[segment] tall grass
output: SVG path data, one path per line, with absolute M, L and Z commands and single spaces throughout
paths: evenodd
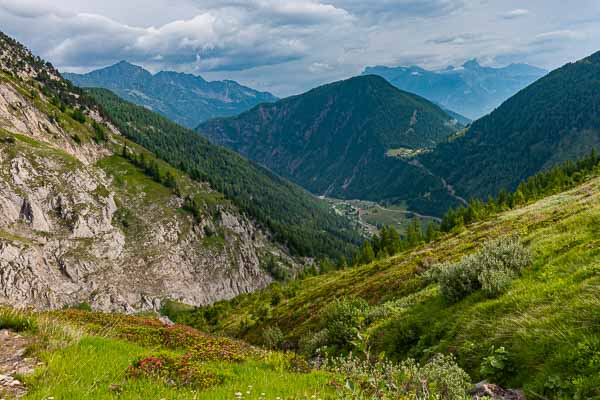
M 0 307 L 0 329 L 9 329 L 17 332 L 32 331 L 32 332 L 37 330 L 37 319 L 31 311 L 25 310 L 17 310 L 7 307 Z

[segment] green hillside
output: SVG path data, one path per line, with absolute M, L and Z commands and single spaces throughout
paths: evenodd
M 414 356 L 418 360 L 426 360 L 436 353 L 452 352 L 474 381 L 486 379 L 511 387 L 523 388 L 528 397 L 556 399 L 597 399 L 600 395 L 600 299 L 600 256 L 598 239 L 600 216 L 600 178 L 594 177 L 576 188 L 498 215 L 486 221 L 456 230 L 432 243 L 359 267 L 309 278 L 286 286 L 272 285 L 269 289 L 206 308 L 171 314 L 174 318 L 218 332 L 225 332 L 256 343 L 270 343 L 274 328 L 280 335 L 279 346 L 293 347 L 308 355 L 314 355 L 317 348 L 326 353 L 334 354 L 356 348 L 359 331 L 368 341 L 372 355 L 381 352 L 395 361 Z M 514 272 L 506 268 L 517 262 Z M 479 277 L 472 278 L 480 268 Z
M 405 203 L 412 210 L 430 215 L 439 215 L 449 207 L 460 203 L 442 182 L 413 160 L 414 155 L 426 152 L 457 131 L 459 127 L 453 119 L 436 105 L 418 96 L 396 89 L 382 78 L 375 76 L 361 76 L 319 87 L 301 95 L 291 97 L 272 104 L 263 104 L 237 117 L 211 120 L 199 126 L 196 130 L 214 143 L 230 148 L 319 195 L 347 199 L 358 199 L 396 203 Z
M 144 108 L 126 102 L 105 89 L 92 89 L 87 92 L 102 108 L 105 115 L 130 139 L 156 154 L 164 160 L 186 172 L 194 179 L 209 182 L 213 188 L 221 192 L 242 210 L 246 212 L 275 235 L 274 239 L 285 244 L 296 254 L 304 256 L 327 256 L 335 258 L 348 254 L 360 238 L 357 232 L 348 220 L 335 214 L 326 202 L 317 199 L 300 188 L 265 169 L 250 162 L 233 152 L 213 145 L 197 134 L 172 122 L 167 119 Z
M 435 151 L 421 157 L 421 161 L 434 173 L 445 178 L 462 196 L 483 198 L 490 194 L 496 194 L 502 189 L 513 190 L 524 179 L 563 161 L 577 159 L 600 145 L 600 79 L 600 52 L 577 62 L 567 64 L 535 82 L 512 97 L 490 114 L 474 122 L 465 135 L 449 143 L 440 145 Z

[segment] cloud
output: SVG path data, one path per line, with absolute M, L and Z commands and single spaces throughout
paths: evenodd
M 167 69 L 200 74 L 209 79 L 233 79 L 282 96 L 299 93 L 315 85 L 359 74 L 366 65 L 416 64 L 428 68 L 443 68 L 475 57 L 488 63 L 526 62 L 550 68 L 584 56 L 596 50 L 600 39 L 600 29 L 592 17 L 600 14 L 600 3 L 596 0 L 582 0 L 577 10 L 563 0 L 524 3 L 518 0 L 154 0 L 0 0 L 0 28 L 64 71 L 87 71 L 125 59 L 155 71 Z M 533 25 L 527 15 L 537 17 Z
M 327 71 L 331 71 L 335 69 L 333 66 L 327 63 L 319 62 L 313 62 L 308 68 L 309 72 L 314 73 L 319 73 Z
M 0 0 L 0 9 L 14 17 L 34 19 L 34 24 L 20 31 L 28 36 L 35 36 L 34 31 L 44 31 L 45 44 L 41 45 L 41 37 L 35 42 L 42 46 L 42 55 L 61 66 L 88 67 L 101 66 L 121 59 L 125 59 L 142 63 L 150 61 L 163 67 L 200 71 L 223 70 L 235 71 L 266 65 L 274 65 L 300 59 L 309 54 L 309 43 L 320 33 L 326 33 L 330 26 L 340 27 L 352 23 L 353 17 L 347 12 L 333 6 L 309 1 L 295 1 L 253 0 L 246 2 L 224 1 L 217 7 L 209 7 L 189 19 L 180 19 L 158 26 L 143 27 L 127 25 L 101 15 L 85 13 L 71 14 L 58 12 L 42 7 L 35 9 L 34 5 L 13 1 Z
M 0 9 L 16 17 L 31 19 L 53 14 L 65 16 L 69 14 L 65 11 L 53 9 L 51 6 L 42 4 L 34 0 L 0 0 Z
M 576 41 L 583 40 L 587 38 L 587 36 L 585 32 L 570 30 L 558 30 L 554 31 L 546 32 L 539 34 L 537 34 L 532 42 L 534 44 L 539 44 L 563 41 Z
M 489 35 L 485 35 L 472 33 L 465 33 L 465 34 L 445 36 L 441 36 L 428 40 L 427 43 L 442 45 L 467 45 L 484 42 L 490 41 L 495 39 L 495 37 Z
M 348 11 L 355 15 L 367 16 L 372 18 L 403 17 L 431 17 L 435 16 L 446 15 L 461 8 L 465 5 L 463 0 L 373 0 L 369 1 L 359 0 L 331 0 L 331 3 Z
M 352 20 L 353 18 L 346 10 L 337 7 L 331 4 L 324 4 L 320 2 L 311 0 L 289 0 L 285 1 L 275 0 L 227 0 L 219 1 L 218 0 L 198 1 L 200 8 L 207 11 L 222 10 L 229 12 L 233 10 L 241 11 L 247 15 L 265 21 L 272 25 L 295 25 L 300 26 L 314 25 L 331 22 L 339 22 L 339 20 Z
M 500 14 L 501 18 L 509 20 L 515 19 L 527 16 L 530 14 L 529 10 L 520 8 L 519 8 Z

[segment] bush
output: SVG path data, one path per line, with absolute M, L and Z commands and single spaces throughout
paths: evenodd
M 86 118 L 84 113 L 81 110 L 77 109 L 78 110 L 74 110 L 70 115 L 72 119 L 80 123 L 84 123 L 86 122 Z
M 452 356 L 439 354 L 434 356 L 431 361 L 422 366 L 415 361 L 410 359 L 399 365 L 386 361 L 368 362 L 370 361 L 351 355 L 347 357 L 342 357 L 335 359 L 329 368 L 337 375 L 343 377 L 344 381 L 342 385 L 337 385 L 339 398 L 368 399 L 402 399 L 437 400 L 463 400 L 468 398 L 468 392 L 471 387 L 469 375 L 458 366 Z
M 279 327 L 275 326 L 273 327 L 268 327 L 263 330 L 262 334 L 265 347 L 272 349 L 276 349 L 281 348 L 282 342 L 283 344 L 284 337 L 283 333 Z
M 92 122 L 92 127 L 94 131 L 94 140 L 98 143 L 106 142 L 108 138 L 107 134 L 104 129 L 100 124 L 95 121 Z
M 366 313 L 369 308 L 368 303 L 361 298 L 354 298 L 352 299 L 344 298 L 341 300 L 337 300 L 325 309 L 323 321 L 328 333 L 328 344 L 337 346 L 339 350 L 345 350 L 349 348 L 351 343 L 355 340 L 364 321 Z
M 442 295 L 451 302 L 455 302 L 480 289 L 489 297 L 497 297 L 509 288 L 512 280 L 520 274 L 532 261 L 530 252 L 523 246 L 518 236 L 514 235 L 487 242 L 477 253 L 465 257 L 456 264 L 444 264 L 435 268 L 426 276 L 430 279 L 434 279 L 439 282 Z
M 316 333 L 309 332 L 300 339 L 298 344 L 299 352 L 306 357 L 310 357 L 314 356 L 317 352 L 317 350 L 327 345 L 329 336 L 329 333 L 327 329 L 324 329 Z

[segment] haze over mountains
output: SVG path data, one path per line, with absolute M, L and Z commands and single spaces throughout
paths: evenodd
M 389 67 L 381 66 L 367 67 L 363 73 L 380 75 L 399 88 L 422 96 L 472 120 L 479 118 L 490 112 L 504 101 L 525 87 L 546 74 L 545 70 L 525 64 L 513 64 L 500 68 L 487 67 L 481 66 L 475 58 L 457 68 L 449 67 L 447 69 L 434 71 L 415 66 L 403 67 Z
M 287 98 L 271 104 L 263 104 L 237 117 L 211 120 L 199 126 L 196 130 L 210 139 L 213 143 L 226 146 L 288 178 L 316 194 L 347 199 L 363 199 L 396 203 L 406 202 L 412 210 L 441 215 L 448 207 L 460 204 L 443 182 L 413 160 L 417 154 L 431 150 L 462 127 L 438 106 L 419 96 L 398 90 L 379 76 L 369 75 L 357 77 L 316 88 L 304 94 Z
M 109 89 L 128 101 L 144 106 L 186 127 L 193 128 L 203 121 L 216 117 L 236 115 L 260 103 L 274 101 L 278 99 L 270 93 L 257 91 L 229 80 L 208 82 L 201 77 L 196 75 L 167 71 L 161 71 L 154 75 L 141 67 L 129 63 L 124 60 L 114 65 L 84 74 L 64 73 L 64 77 L 81 87 L 97 87 Z

